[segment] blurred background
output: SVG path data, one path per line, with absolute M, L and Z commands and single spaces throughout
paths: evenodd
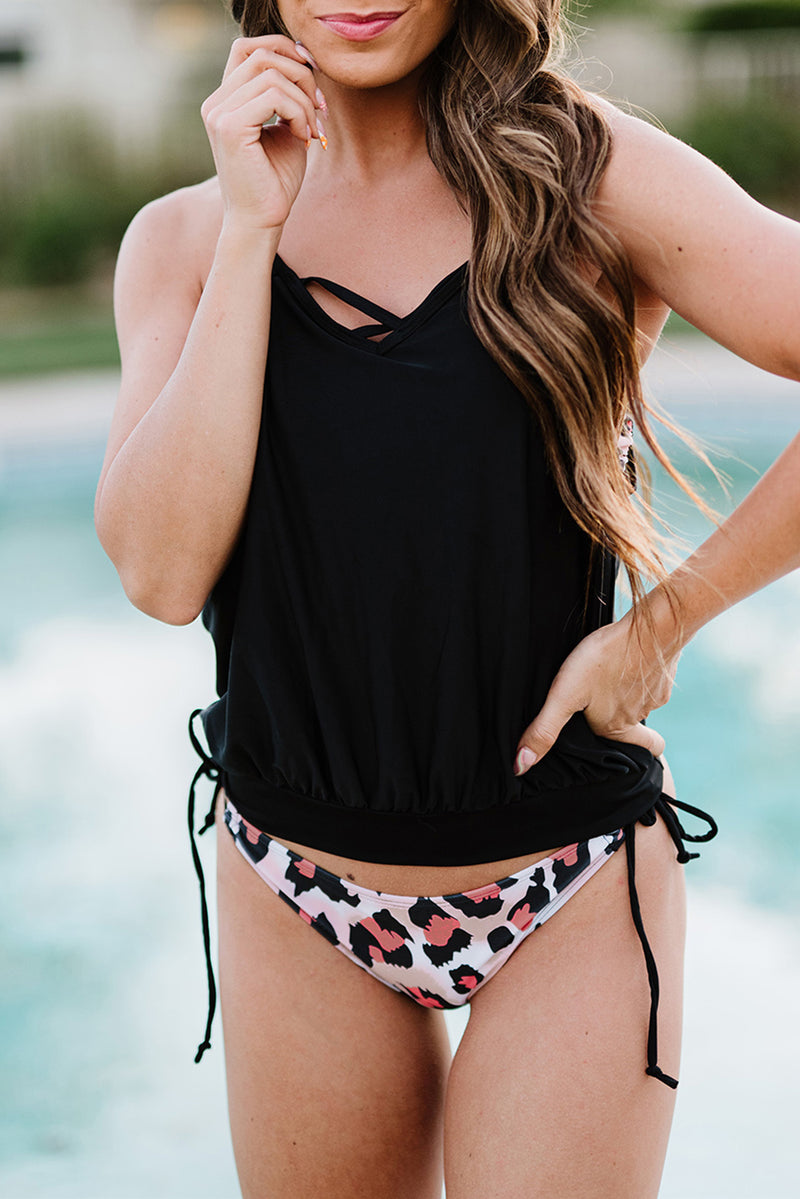
M 131 216 L 147 199 L 213 173 L 198 105 L 217 84 L 235 30 L 218 0 L 0 0 L 0 983 L 0 1193 L 6 1199 L 231 1199 L 238 1193 L 227 1134 L 220 1029 L 201 1067 L 191 1061 L 205 1021 L 205 986 L 197 895 L 185 831 L 184 798 L 196 763 L 184 732 L 188 712 L 214 698 L 211 643 L 198 623 L 182 630 L 159 625 L 131 608 L 93 535 L 92 500 L 118 378 L 110 288 L 116 247 Z M 741 605 L 701 633 L 684 654 L 674 699 L 653 723 L 665 733 L 680 796 L 717 816 L 721 835 L 688 867 L 690 910 L 685 1048 L 674 1132 L 662 1199 L 786 1199 L 797 1194 L 800 1045 L 800 863 L 796 768 L 800 715 L 799 577 L 794 575 Z M 683 0 L 598 0 L 570 7 L 577 41 L 570 68 L 585 85 L 656 119 L 723 166 L 761 202 L 800 217 L 800 0 L 712 3 Z M 666 446 L 719 511 L 728 511 L 797 431 L 799 386 L 745 365 L 674 318 L 648 372 L 648 390 L 672 415 L 707 442 L 730 481 L 727 494 L 669 437 Z M 659 478 L 662 509 L 692 544 L 708 527 Z M 466 1014 L 450 1016 L 455 1041 Z M 213 876 L 213 845 L 200 845 Z

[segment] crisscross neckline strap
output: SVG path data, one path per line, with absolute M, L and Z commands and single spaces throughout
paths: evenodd
M 430 291 L 411 312 L 402 317 L 390 312 L 348 288 L 321 276 L 300 276 L 277 254 L 274 260 L 275 270 L 297 301 L 316 324 L 343 341 L 353 344 L 378 356 L 385 355 L 427 321 L 461 286 L 469 267 L 469 262 L 465 261 L 436 283 Z M 317 301 L 307 286 L 308 282 L 317 282 L 339 298 L 378 321 L 377 325 L 362 326 L 352 329 L 333 318 Z
M 352 307 L 377 320 L 380 324 L 363 326 L 349 330 L 351 332 L 366 337 L 371 337 L 378 334 L 392 332 L 399 328 L 403 319 L 370 300 L 335 282 L 319 276 L 300 277 L 300 282 L 305 286 L 312 282 L 320 285 L 336 297 L 341 299 Z

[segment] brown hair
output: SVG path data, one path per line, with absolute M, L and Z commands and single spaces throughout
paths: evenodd
M 455 25 L 431 58 L 419 95 L 430 156 L 471 220 L 472 242 L 468 290 L 468 315 L 478 338 L 523 395 L 539 421 L 552 473 L 565 505 L 595 545 L 616 553 L 626 569 L 634 601 L 643 596 L 645 577 L 663 580 L 666 570 L 648 501 L 631 502 L 631 480 L 620 468 L 617 443 L 627 414 L 631 416 L 642 438 L 664 469 L 706 513 L 710 511 L 661 450 L 647 417 L 652 411 L 641 390 L 633 273 L 622 247 L 591 206 L 612 150 L 611 132 L 601 111 L 579 87 L 552 66 L 561 31 L 561 0 L 457 0 Z M 285 31 L 276 0 L 233 0 L 232 12 L 246 37 Z M 600 272 L 600 286 L 587 277 L 587 266 Z
M 289 32 L 282 21 L 279 10 L 277 0 L 230 0 L 230 10 L 235 21 L 240 25 L 243 35 L 247 37 L 262 36 L 266 34 L 279 33 L 290 36 Z

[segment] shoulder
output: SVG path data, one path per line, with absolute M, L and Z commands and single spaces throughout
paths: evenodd
M 699 245 L 708 244 L 710 231 L 725 227 L 725 238 L 732 237 L 737 226 L 752 223 L 755 202 L 719 167 L 685 143 L 647 121 L 620 111 L 608 101 L 592 97 L 609 125 L 612 136 L 611 154 L 593 202 L 597 218 L 617 236 L 639 277 L 659 284 L 685 250 L 696 251 Z
M 122 351 L 152 330 L 173 324 L 184 336 L 199 302 L 212 265 L 222 220 L 222 203 L 216 179 L 211 179 L 199 184 L 177 190 L 148 203 L 133 218 L 123 238 L 118 257 L 114 281 L 114 308 L 118 339 Z
M 710 224 L 722 214 L 728 214 L 731 220 L 751 220 L 756 205 L 754 201 L 719 167 L 690 146 L 648 121 L 621 111 L 606 100 L 592 95 L 591 101 L 603 114 L 612 133 L 611 154 L 595 198 L 597 217 L 611 228 L 634 258 L 645 261 L 683 243 L 683 239 L 705 235 Z
M 668 133 L 593 97 L 609 123 L 612 135 L 612 152 L 594 200 L 595 215 L 618 239 L 638 280 L 654 295 L 716 341 L 764 369 L 796 379 L 798 356 L 797 322 L 800 269 L 800 224 L 757 202 L 716 164 Z
M 178 189 L 148 203 L 135 215 L 124 236 L 120 249 L 120 267 L 124 270 L 127 265 L 173 275 L 177 272 L 184 278 L 194 278 L 202 288 L 209 272 L 222 222 L 222 202 L 218 182 L 215 176 L 198 184 Z
M 651 202 L 655 196 L 667 204 L 682 181 L 688 185 L 699 177 L 712 172 L 717 175 L 723 174 L 713 163 L 654 123 L 623 111 L 604 98 L 591 95 L 590 102 L 602 115 L 611 132 L 612 140 L 611 154 L 596 197 L 605 206 L 610 217 L 616 210 L 623 214 Z

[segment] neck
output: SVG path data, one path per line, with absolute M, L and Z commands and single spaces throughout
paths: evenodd
M 329 111 L 322 118 L 328 141 L 327 152 L 315 141 L 315 171 L 322 175 L 346 175 L 349 180 L 372 185 L 390 176 L 401 174 L 427 157 L 425 130 L 418 104 L 421 68 L 411 76 L 389 86 L 367 89 L 355 89 L 338 84 L 319 73 L 318 83 L 326 98 Z

